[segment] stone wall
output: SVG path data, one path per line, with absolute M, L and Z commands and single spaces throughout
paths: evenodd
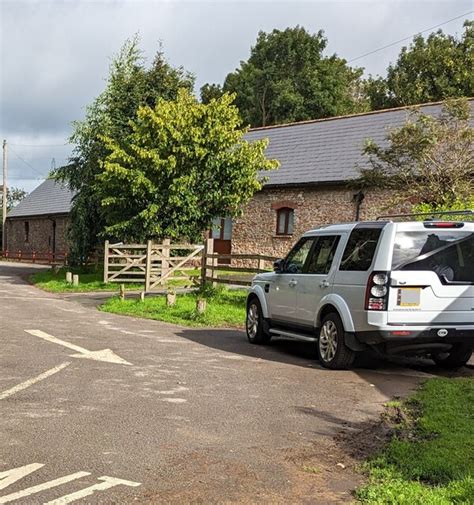
M 35 217 L 15 218 L 7 219 L 7 251 L 14 253 L 21 251 L 25 253 L 30 253 L 34 251 L 38 253 L 45 253 L 52 252 L 53 246 L 53 221 L 56 222 L 56 254 L 64 253 L 68 251 L 67 242 L 67 230 L 69 221 L 67 216 L 52 216 L 50 217 Z M 28 226 L 28 238 L 26 230 Z
M 232 235 L 232 253 L 251 254 L 262 254 L 280 257 L 284 256 L 301 235 L 310 229 L 321 225 L 354 221 L 356 214 L 356 203 L 354 199 L 355 191 L 342 186 L 322 187 L 279 188 L 267 188 L 256 194 L 246 207 L 242 217 L 234 219 Z M 384 208 L 390 195 L 387 191 L 365 191 L 365 197 L 360 208 L 360 220 L 367 220 L 374 219 L 379 215 L 387 212 Z M 292 235 L 277 235 L 276 231 L 277 223 L 277 209 L 282 206 L 294 208 L 294 231 Z

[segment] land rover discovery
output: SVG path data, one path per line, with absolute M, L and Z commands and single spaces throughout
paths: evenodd
M 284 259 L 275 261 L 274 272 L 260 273 L 254 278 L 247 302 L 246 332 L 250 343 L 265 344 L 273 335 L 316 343 L 320 361 L 323 366 L 334 369 L 350 368 L 357 354 L 372 348 L 386 354 L 426 354 L 442 367 L 456 368 L 468 363 L 474 346 L 474 222 L 430 220 L 410 221 L 392 219 L 325 226 L 305 233 Z

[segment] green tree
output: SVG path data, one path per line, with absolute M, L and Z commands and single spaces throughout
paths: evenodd
M 369 78 L 364 86 L 370 101 L 372 109 L 377 109 L 430 102 L 443 100 L 452 97 L 474 96 L 474 21 L 465 21 L 464 26 L 464 32 L 460 38 L 445 34 L 440 30 L 429 35 L 426 39 L 421 35 L 415 36 L 409 47 L 403 47 L 395 64 L 388 66 L 386 78 Z
M 60 168 L 55 172 L 55 177 L 64 182 L 77 193 L 74 199 L 71 214 L 70 238 L 71 256 L 73 261 L 80 262 L 100 245 L 100 236 L 106 226 L 100 200 L 94 188 L 97 175 L 102 171 L 101 164 L 108 152 L 103 140 L 104 135 L 118 142 L 124 142 L 132 132 L 130 121 L 135 118 L 138 107 L 147 105 L 153 107 L 160 98 L 175 99 L 179 88 L 193 89 L 194 77 L 180 68 L 173 68 L 166 61 L 160 47 L 150 67 L 146 67 L 139 45 L 139 41 L 137 37 L 125 43 L 117 57 L 113 60 L 105 89 L 87 109 L 85 120 L 73 122 L 73 131 L 70 141 L 74 146 L 73 154 L 68 165 Z
M 216 99 L 221 97 L 224 92 L 221 86 L 217 84 L 213 84 L 205 83 L 200 89 L 201 103 L 208 104 L 212 99 Z
M 142 241 L 146 239 L 177 238 L 193 240 L 200 240 L 203 231 L 209 228 L 214 217 L 239 215 L 243 206 L 262 185 L 262 180 L 258 178 L 259 171 L 276 168 L 278 164 L 275 160 L 266 160 L 264 153 L 267 141 L 261 140 L 250 143 L 242 138 L 248 129 L 242 128 L 238 110 L 232 103 L 234 97 L 227 94 L 207 104 L 199 103 L 186 89 L 181 89 L 175 102 L 158 99 L 156 107 L 143 106 L 139 108 L 136 120 L 131 122 L 132 134 L 124 143 L 109 137 L 104 139 L 110 153 L 103 164 L 103 172 L 98 176 L 96 188 L 100 196 L 107 223 L 106 233 L 116 239 L 127 241 Z
M 384 145 L 379 145 L 368 138 L 364 151 L 368 158 L 370 168 L 361 170 L 361 178 L 355 183 L 360 187 L 375 187 L 393 190 L 393 197 L 388 206 L 408 201 L 414 204 L 426 204 L 433 208 L 454 208 L 471 205 L 474 192 L 474 129 L 470 122 L 471 109 L 468 99 L 451 99 L 445 102 L 441 113 L 437 116 L 426 115 L 418 108 L 413 109 L 411 115 L 402 127 L 389 131 Z
M 224 92 L 236 92 L 236 102 L 245 123 L 254 126 L 263 126 L 295 121 L 313 119 L 357 112 L 365 109 L 367 105 L 361 96 L 361 79 L 362 69 L 348 67 L 345 60 L 333 55 L 328 57 L 323 55 L 327 42 L 322 30 L 315 34 L 308 33 L 303 27 L 298 26 L 281 31 L 276 29 L 269 33 L 260 32 L 255 46 L 251 48 L 250 59 L 241 62 L 240 67 L 226 77 L 223 87 Z M 211 89 L 215 91 L 214 85 L 207 85 L 206 93 Z
M 22 189 L 14 187 L 10 187 L 7 191 L 7 212 L 13 208 L 22 200 L 27 196 L 27 192 Z M 3 215 L 3 205 L 0 205 L 0 223 L 2 223 Z M 0 225 L 0 245 L 1 243 L 3 230 Z M 1 203 L 1 198 L 0 201 Z
M 20 188 L 12 187 L 8 189 L 7 194 L 7 209 L 8 211 L 12 209 L 14 207 L 27 196 L 28 193 L 24 190 Z

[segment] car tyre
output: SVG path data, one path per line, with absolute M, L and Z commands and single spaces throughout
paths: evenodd
M 470 345 L 462 344 L 454 344 L 452 348 L 449 352 L 441 353 L 433 353 L 431 356 L 434 362 L 439 366 L 446 369 L 455 369 L 460 368 L 465 365 L 470 359 L 472 355 L 472 349 Z
M 254 344 L 264 344 L 270 342 L 271 336 L 266 329 L 261 305 L 258 297 L 251 297 L 247 304 L 246 329 L 248 341 Z
M 344 340 L 344 329 L 341 319 L 337 313 L 330 313 L 323 318 L 317 345 L 318 355 L 321 365 L 330 369 L 347 369 L 351 367 L 354 361 L 356 353 L 347 347 Z

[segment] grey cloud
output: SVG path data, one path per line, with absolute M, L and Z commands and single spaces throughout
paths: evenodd
M 80 1 L 0 1 L 0 134 L 11 141 L 15 137 L 17 144 L 41 144 L 46 137 L 59 139 L 49 143 L 63 143 L 69 135 L 71 121 L 82 118 L 86 106 L 103 88 L 111 57 L 117 52 L 125 39 L 139 31 L 145 55 L 151 60 L 162 40 L 166 56 L 173 65 L 182 65 L 196 75 L 198 88 L 205 82 L 220 82 L 247 57 L 259 30 L 265 31 L 300 24 L 313 31 L 323 28 L 329 40 L 328 51 L 350 59 L 472 9 L 470 1 L 342 2 L 295 1 L 279 2 L 236 2 Z M 70 148 L 28 149 L 18 145 L 16 150 L 36 171 L 31 170 L 24 162 L 11 160 L 12 176 L 26 179 L 33 178 L 27 185 L 32 185 L 37 173 L 46 174 L 50 167 L 51 158 L 66 159 Z M 388 63 L 397 56 L 399 46 L 368 57 L 355 63 L 366 68 L 366 73 L 383 73 Z M 461 31 L 462 19 L 443 28 L 451 33 Z

